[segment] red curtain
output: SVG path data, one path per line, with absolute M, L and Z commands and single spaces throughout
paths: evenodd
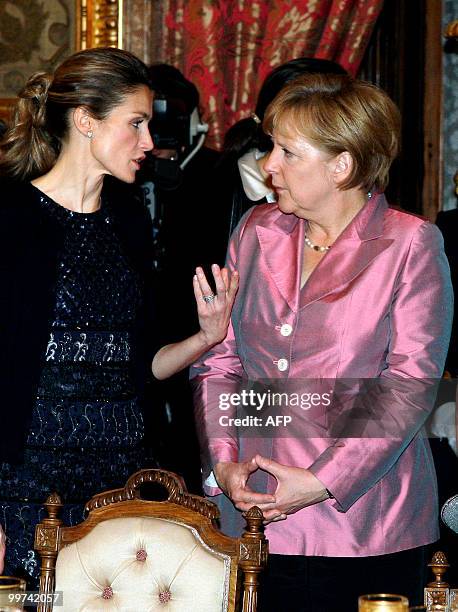
M 219 148 L 226 130 L 239 119 L 248 116 L 254 107 L 258 90 L 265 76 L 277 65 L 300 56 L 309 56 L 335 60 L 352 74 L 356 73 L 375 23 L 383 4 L 382 0 L 163 0 L 161 32 L 155 33 L 161 37 L 161 56 L 163 60 L 178 67 L 199 89 L 204 119 L 211 124 L 207 145 Z

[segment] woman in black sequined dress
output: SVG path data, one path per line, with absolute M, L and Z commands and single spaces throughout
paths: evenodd
M 36 580 L 40 565 L 33 550 L 33 529 L 43 516 L 42 503 L 52 491 L 57 491 L 65 502 L 63 518 L 67 525 L 82 521 L 84 504 L 95 492 L 121 486 L 133 471 L 156 464 L 145 443 L 144 413 L 145 385 L 150 375 L 164 378 L 185 367 L 225 336 L 238 280 L 215 267 L 213 271 L 218 294 L 214 297 L 200 268 L 194 279 L 200 332 L 181 342 L 157 349 L 157 321 L 153 320 L 150 268 L 150 232 L 148 212 L 125 195 L 120 184 L 110 189 L 102 188 L 106 174 L 131 184 L 143 158 L 152 145 L 147 123 L 151 116 L 152 97 L 145 65 L 132 55 L 117 49 L 94 49 L 74 54 L 51 75 L 34 74 L 21 92 L 14 123 L 2 144 L 1 171 L 14 180 L 3 181 L 0 208 L 0 280 L 3 286 L 0 301 L 0 371 L 2 406 L 2 441 L 0 451 L 0 522 L 5 530 L 7 547 L 5 572 Z

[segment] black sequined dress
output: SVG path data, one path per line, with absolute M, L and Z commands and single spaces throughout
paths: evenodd
M 143 416 L 133 380 L 131 359 L 132 351 L 132 332 L 142 299 L 141 282 L 124 255 L 114 229 L 109 207 L 106 203 L 96 212 L 89 214 L 71 212 L 43 195 L 39 198 L 45 214 L 53 216 L 63 234 L 63 247 L 58 260 L 54 313 L 47 344 L 42 356 L 41 375 L 23 464 L 15 467 L 4 464 L 0 477 L 0 520 L 7 537 L 7 551 L 5 573 L 30 577 L 29 584 L 35 585 L 39 570 L 39 560 L 33 549 L 34 528 L 44 515 L 43 502 L 51 492 L 58 491 L 65 505 L 61 515 L 65 524 L 72 525 L 82 521 L 84 504 L 95 493 L 123 485 L 129 476 L 138 469 L 156 465 L 145 448 Z M 22 346 L 25 360 L 28 346 Z

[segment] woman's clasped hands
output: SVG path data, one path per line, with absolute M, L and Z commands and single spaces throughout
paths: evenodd
M 258 506 L 263 512 L 265 524 L 286 519 L 288 515 L 296 512 L 308 506 L 324 501 L 329 498 L 329 494 L 323 484 L 310 470 L 284 465 L 260 455 L 257 455 L 247 462 L 219 462 L 214 469 L 215 477 L 221 489 L 231 500 L 236 508 L 241 511 L 247 511 L 254 505 Z M 259 493 L 251 489 L 248 483 L 249 477 L 259 469 L 265 471 L 276 479 L 277 484 L 274 494 Z

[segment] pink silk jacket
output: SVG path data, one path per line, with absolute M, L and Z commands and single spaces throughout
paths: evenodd
M 240 439 L 230 430 L 226 436 L 211 433 L 222 412 L 215 393 L 232 392 L 241 378 L 294 380 L 301 379 L 379 379 L 396 386 L 396 381 L 438 379 L 442 374 L 450 333 L 453 300 L 448 266 L 438 228 L 419 217 L 389 208 L 382 193 L 371 198 L 322 259 L 301 291 L 300 282 L 306 222 L 293 215 L 284 215 L 275 204 L 259 205 L 247 212 L 234 233 L 229 247 L 228 266 L 240 272 L 240 285 L 227 338 L 194 364 L 191 373 L 195 394 L 197 427 L 202 451 L 204 480 L 218 461 L 237 461 L 251 458 L 258 451 L 282 464 L 310 469 L 336 498 L 302 509 L 283 521 L 271 523 L 266 530 L 271 553 L 328 556 L 365 556 L 386 554 L 433 542 L 438 536 L 436 477 L 428 441 L 422 436 L 424 419 L 432 408 L 402 390 L 381 403 L 378 409 L 403 433 L 396 435 L 333 437 L 319 435 L 327 428 L 326 414 L 316 413 L 316 436 Z M 205 486 L 207 494 L 214 495 L 222 510 L 222 530 L 233 531 L 238 513 L 217 487 Z M 255 490 L 275 492 L 276 479 L 259 471 L 252 477 Z

